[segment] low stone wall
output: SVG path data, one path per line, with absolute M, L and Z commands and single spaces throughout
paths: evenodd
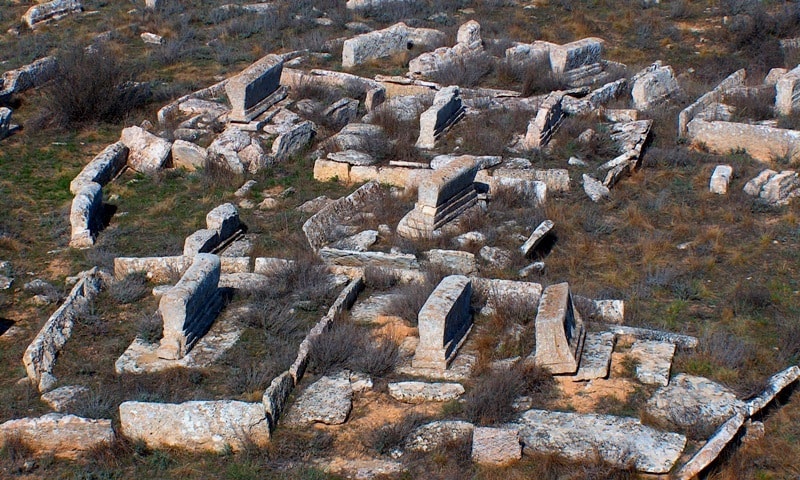
M 114 259 L 114 278 L 121 279 L 133 273 L 145 273 L 150 281 L 157 283 L 165 283 L 174 281 L 181 276 L 191 265 L 194 258 L 185 256 L 170 256 L 166 257 L 118 257 Z M 267 264 L 274 259 L 255 258 L 255 267 L 250 267 L 251 257 L 231 257 L 221 256 L 221 274 L 250 273 L 259 273 L 270 274 L 263 269 L 269 268 Z
M 86 248 L 91 247 L 94 243 L 97 232 L 102 228 L 103 205 L 102 200 L 102 188 L 98 183 L 90 182 L 82 187 L 75 196 L 72 203 L 70 213 L 71 237 L 69 245 L 74 248 Z
M 742 87 L 744 84 L 746 73 L 745 69 L 741 69 L 728 76 L 716 87 L 711 91 L 705 94 L 692 104 L 680 112 L 678 120 L 678 137 L 685 137 L 688 132 L 688 125 L 694 118 L 711 104 L 722 100 L 722 97 L 726 91 L 736 87 Z
M 419 342 L 412 361 L 413 368 L 427 368 L 441 371 L 445 370 L 454 357 L 472 327 L 472 316 L 470 310 L 470 302 L 472 290 L 469 278 L 461 275 L 453 275 L 444 278 L 435 289 L 423 306 L 419 313 Z
M 109 444 L 113 441 L 115 436 L 110 419 L 90 419 L 58 413 L 50 413 L 40 417 L 15 419 L 0 424 L 0 449 L 4 446 L 9 438 L 15 437 L 19 439 L 37 455 L 52 455 L 58 458 L 74 459 L 104 444 Z
M 76 319 L 87 313 L 89 304 L 104 286 L 102 276 L 98 268 L 94 268 L 80 274 L 81 278 L 73 288 L 64 302 L 45 323 L 25 352 L 22 359 L 25 366 L 28 378 L 42 393 L 49 390 L 56 384 L 56 379 L 52 374 L 58 354 L 70 337 Z
M 344 223 L 347 219 L 366 208 L 381 192 L 381 187 L 377 182 L 373 181 L 362 186 L 349 195 L 338 199 L 330 203 L 304 223 L 302 228 L 311 247 L 316 251 L 330 243 L 341 239 L 338 233 L 338 227 Z
M 386 88 L 377 81 L 342 72 L 313 69 L 309 72 L 284 67 L 281 78 L 281 84 L 297 89 L 307 85 L 319 85 L 336 90 L 343 94 L 356 98 L 364 98 L 364 102 L 367 112 L 371 111 L 386 100 Z
M 770 162 L 779 157 L 788 156 L 794 158 L 800 155 L 800 131 L 781 129 L 767 126 L 718 121 L 704 121 L 697 118 L 688 123 L 687 136 L 693 143 L 705 145 L 710 152 L 718 154 L 727 154 L 734 150 L 742 149 L 755 159 L 765 162 Z
M 121 142 L 117 142 L 106 147 L 103 151 L 93 158 L 70 183 L 70 192 L 76 196 L 83 186 L 93 182 L 104 186 L 120 173 L 126 166 L 128 152 L 128 148 Z

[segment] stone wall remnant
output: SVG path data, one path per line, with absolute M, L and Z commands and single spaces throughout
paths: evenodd
M 420 310 L 418 320 L 420 340 L 412 361 L 413 368 L 421 368 L 432 369 L 441 371 L 445 370 L 472 327 L 472 316 L 470 312 L 471 283 L 468 277 L 457 275 L 453 275 L 444 278 L 439 284 Z
M 560 92 L 550 93 L 542 103 L 535 117 L 529 122 L 526 133 L 523 139 L 522 147 L 529 150 L 542 147 L 547 145 L 552 136 L 560 125 L 564 117 L 562 109 L 562 102 L 563 96 Z
M 80 12 L 84 9 L 80 0 L 53 0 L 48 2 L 38 4 L 30 7 L 22 17 L 22 21 L 26 22 L 29 28 L 33 29 L 41 23 L 66 17 L 70 14 Z
M 345 41 L 343 45 L 342 58 L 342 66 L 347 69 L 374 59 L 390 57 L 417 48 L 426 49 L 438 47 L 445 42 L 445 34 L 436 30 L 421 28 L 412 28 L 401 22 L 391 26 L 385 29 L 358 35 Z
M 460 94 L 460 90 L 458 86 L 449 86 L 436 93 L 433 105 L 420 115 L 420 134 L 416 143 L 417 148 L 430 149 L 434 148 L 436 140 L 448 129 L 462 118 L 465 113 Z
M 94 244 L 97 233 L 102 229 L 103 217 L 102 188 L 98 183 L 91 182 L 82 186 L 73 199 L 70 211 L 71 237 L 69 245 L 74 248 L 86 248 L 90 247 Z
M 273 54 L 269 54 L 246 68 L 241 72 L 228 80 L 225 86 L 225 91 L 231 104 L 232 109 L 228 118 L 230 122 L 248 123 L 286 96 L 285 89 L 280 90 L 280 82 L 283 65 L 283 58 Z
M 64 458 L 73 460 L 104 444 L 111 444 L 115 437 L 110 419 L 90 419 L 59 413 L 50 413 L 40 417 L 15 419 L 0 424 L 0 448 L 4 447 L 7 441 L 12 438 L 18 438 L 37 455 L 53 455 L 58 458 Z
M 125 168 L 129 149 L 121 142 L 119 141 L 108 146 L 90 161 L 70 183 L 70 191 L 74 196 L 80 191 L 82 187 L 89 183 L 94 182 L 104 186 L 119 174 Z

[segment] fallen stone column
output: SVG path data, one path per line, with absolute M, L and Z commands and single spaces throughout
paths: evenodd
M 96 267 L 80 274 L 81 278 L 71 291 L 61 306 L 53 313 L 27 348 L 22 358 L 28 378 L 42 392 L 50 390 L 56 384 L 56 379 L 52 374 L 58 354 L 71 336 L 75 321 L 87 312 L 89 304 L 103 287 L 103 281 L 99 271 Z
M 90 161 L 74 179 L 70 182 L 70 190 L 73 195 L 78 194 L 82 187 L 92 182 L 99 184 L 103 186 L 109 182 L 121 172 L 125 168 L 128 154 L 128 148 L 121 142 L 117 142 L 107 147 Z
M 776 374 L 769 378 L 767 382 L 767 388 L 760 394 L 747 402 L 748 415 L 751 417 L 758 414 L 764 408 L 782 391 L 800 378 L 800 367 L 796 366 L 792 366 Z
M 444 277 L 420 310 L 418 317 L 418 324 L 420 340 L 412 361 L 413 368 L 425 368 L 443 371 L 453 359 L 472 327 L 472 316 L 470 312 L 471 284 L 469 278 L 459 275 Z
M 216 317 L 221 306 L 221 298 L 217 291 L 220 277 L 220 260 L 218 256 L 207 254 L 197 254 L 189 268 L 178 283 L 161 298 L 158 310 L 163 322 L 163 336 L 157 353 L 160 358 L 171 360 L 179 359 L 186 355 L 196 341 L 206 333 Z
M 690 480 L 699 474 L 715 460 L 716 460 L 722 451 L 736 435 L 746 420 L 745 414 L 739 412 L 726 421 L 695 455 L 678 471 L 677 478 L 681 480 Z
M 534 360 L 537 365 L 547 368 L 552 374 L 573 374 L 577 371 L 580 361 L 585 334 L 582 318 L 573 305 L 568 283 L 562 283 L 547 287 L 544 291 L 540 300 L 535 322 L 536 347 Z
M 99 184 L 92 182 L 83 186 L 78 192 L 74 198 L 71 206 L 70 215 L 71 232 L 70 247 L 77 248 L 86 248 L 90 247 L 94 244 L 97 233 L 102 227 L 103 204 L 102 201 L 102 189 Z
M 668 332 L 656 330 L 618 325 L 609 324 L 604 327 L 616 335 L 628 335 L 641 340 L 661 341 L 675 344 L 678 348 L 687 349 L 692 349 L 697 347 L 699 341 L 696 337 Z
M 177 448 L 192 451 L 208 451 L 220 453 L 231 447 L 236 452 L 246 447 L 249 441 L 261 447 L 268 442 L 270 437 L 269 423 L 264 407 L 261 403 L 251 403 L 229 400 L 217 401 L 191 401 L 178 404 L 126 401 L 119 406 L 121 433 L 130 438 L 144 441 L 149 448 Z

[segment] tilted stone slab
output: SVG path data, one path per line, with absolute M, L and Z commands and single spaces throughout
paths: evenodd
M 129 149 L 127 163 L 134 170 L 141 173 L 149 174 L 157 172 L 168 165 L 171 159 L 171 142 L 152 134 L 137 126 L 132 126 L 123 129 L 120 141 Z
M 694 478 L 715 461 L 723 450 L 737 434 L 746 420 L 745 414 L 739 412 L 734 415 L 719 428 L 719 429 L 704 445 L 677 473 L 676 478 L 683 480 L 690 480 Z
M 617 335 L 628 335 L 640 340 L 645 340 L 665 342 L 675 344 L 678 348 L 687 349 L 693 349 L 697 347 L 698 343 L 698 339 L 692 336 L 657 330 L 619 325 L 608 324 L 603 327 Z
M 70 385 L 57 388 L 41 395 L 41 400 L 56 412 L 63 413 L 73 409 L 77 405 L 86 400 L 89 395 L 90 391 L 88 387 L 81 385 Z
M 564 113 L 562 109 L 562 102 L 563 94 L 557 92 L 549 95 L 542 103 L 535 117 L 529 122 L 525 136 L 522 143 L 523 148 L 528 149 L 540 148 L 547 145 L 561 123 L 564 117 Z
M 249 122 L 273 105 L 268 102 L 269 98 L 280 86 L 280 81 L 283 65 L 283 58 L 273 54 L 269 54 L 251 65 L 237 75 L 229 79 L 225 86 L 225 91 L 231 104 L 232 109 L 228 117 L 230 121 L 241 122 Z
M 83 7 L 80 0 L 55 0 L 39 4 L 30 7 L 22 17 L 22 21 L 26 22 L 31 29 L 46 21 L 59 19 L 73 13 L 78 13 L 82 11 Z
M 51 454 L 58 458 L 74 459 L 104 444 L 111 444 L 115 437 L 110 420 L 104 419 L 96 420 L 58 413 L 50 413 L 40 417 L 11 420 L 0 424 L 0 449 L 4 446 L 9 439 L 14 437 L 18 438 L 38 456 Z
M 351 194 L 331 202 L 305 222 L 302 228 L 311 246 L 315 251 L 348 235 L 342 234 L 340 226 L 345 225 L 356 215 L 363 210 L 382 194 L 380 184 L 376 181 L 371 181 L 360 187 Z
M 738 412 L 747 413 L 746 404 L 737 398 L 734 392 L 727 388 L 706 378 L 678 373 L 669 385 L 657 390 L 647 403 L 645 409 L 648 414 L 666 424 L 673 425 L 677 428 L 711 433 L 729 418 Z
M 520 248 L 520 250 L 524 256 L 528 256 L 532 253 L 545 237 L 554 227 L 554 222 L 548 219 L 542 222 L 533 232 Z
M 123 434 L 130 438 L 144 441 L 149 448 L 175 448 L 192 451 L 225 452 L 229 447 L 236 451 L 246 448 L 245 442 L 250 442 L 263 447 L 270 439 L 269 423 L 262 403 L 251 403 L 229 400 L 219 401 L 191 401 L 178 404 L 126 401 L 119 406 L 120 426 Z
M 351 410 L 353 393 L 350 383 L 349 372 L 341 372 L 332 376 L 324 376 L 305 389 L 288 409 L 284 421 L 286 425 L 306 425 L 320 422 L 329 425 L 338 425 L 345 422 Z
M 771 162 L 773 158 L 788 155 L 793 155 L 800 150 L 800 132 L 761 125 L 715 121 L 708 122 L 696 118 L 688 124 L 687 136 L 693 143 L 706 145 L 711 153 L 727 154 L 734 150 L 743 149 L 755 159 L 765 162 Z
M 586 335 L 579 368 L 573 380 L 577 381 L 590 380 L 598 378 L 605 378 L 608 376 L 613 350 L 615 337 L 613 333 L 609 332 L 589 332 Z
M 234 234 L 241 228 L 241 224 L 237 207 L 231 203 L 225 203 L 211 210 L 206 216 L 206 225 L 208 229 L 216 230 L 221 240 L 225 240 Z
M 217 315 L 221 302 L 218 290 L 221 269 L 220 258 L 215 255 L 201 253 L 195 256 L 192 265 L 184 274 L 179 282 L 162 297 L 159 303 L 159 312 L 163 320 L 164 330 L 158 353 L 159 358 L 175 360 L 183 357 L 200 337 L 207 332 Z
M 304 121 L 277 137 L 273 143 L 272 148 L 272 155 L 277 162 L 287 160 L 307 146 L 315 134 L 314 124 L 309 121 Z
M 686 445 L 686 438 L 681 434 L 659 431 L 647 426 L 642 425 L 639 419 L 606 415 L 584 414 L 538 410 L 530 410 L 522 414 L 520 421 L 520 436 L 526 454 L 554 454 L 575 460 L 586 460 L 598 455 L 605 461 L 620 466 L 626 466 L 631 462 L 638 471 L 649 473 L 668 473 L 677 461 Z
M 464 387 L 458 383 L 432 383 L 412 381 L 388 383 L 389 395 L 393 398 L 400 401 L 408 403 L 420 403 L 428 401 L 436 401 L 440 402 L 454 400 L 461 396 L 465 391 Z
M 603 50 L 604 40 L 599 38 L 589 37 L 563 45 L 555 46 L 550 49 L 550 60 L 552 70 L 557 73 L 561 73 L 584 66 L 600 62 Z
M 578 370 L 585 336 L 585 332 L 582 319 L 578 311 L 574 307 L 571 296 L 568 283 L 562 283 L 547 287 L 541 297 L 535 322 L 536 326 L 536 349 L 534 359 L 536 364 L 548 369 L 552 374 L 573 374 Z
M 775 108 L 780 115 L 788 116 L 795 112 L 800 106 L 800 66 L 798 66 L 780 77 L 775 84 L 776 90 L 776 95 Z
M 635 342 L 632 346 L 629 352 L 629 356 L 637 360 L 636 372 L 636 376 L 638 380 L 645 384 L 665 386 L 669 384 L 669 378 L 672 362 L 676 347 L 673 343 L 654 341 L 640 341 Z
M 103 285 L 103 278 L 96 266 L 95 268 L 81 273 L 79 282 L 74 286 L 61 306 L 53 313 L 27 348 L 22 359 L 29 380 L 43 392 L 49 390 L 53 387 L 56 380 L 52 374 L 58 354 L 70 337 L 76 320 L 87 313 L 90 303 L 101 289 Z
M 519 433 L 518 428 L 475 427 L 473 432 L 471 458 L 475 463 L 496 466 L 501 466 L 513 463 L 522 458 L 522 446 L 520 443 Z
M 761 394 L 747 401 L 748 415 L 751 417 L 758 414 L 764 408 L 782 391 L 800 378 L 800 367 L 796 366 L 792 366 L 776 374 L 768 379 L 766 389 Z
M 420 338 L 412 363 L 413 368 L 425 368 L 437 370 L 445 370 L 472 327 L 472 316 L 470 310 L 471 284 L 469 278 L 459 275 L 453 275 L 444 278 L 439 284 L 420 310 L 418 317 L 418 326 Z
M 712 104 L 721 102 L 725 93 L 730 90 L 735 88 L 744 86 L 746 71 L 745 69 L 740 69 L 727 77 L 716 87 L 711 91 L 705 94 L 692 104 L 680 112 L 678 120 L 678 135 L 684 138 L 687 134 L 688 124 L 699 114 Z
M 460 90 L 458 86 L 450 86 L 438 91 L 435 96 L 433 105 L 420 116 L 420 134 L 416 143 L 417 148 L 430 149 L 434 148 L 436 140 L 444 131 L 453 125 L 464 116 L 465 111 L 462 102 L 460 94 Z
M 102 197 L 102 187 L 96 183 L 92 182 L 83 186 L 75 196 L 71 205 L 70 213 L 71 237 L 69 245 L 74 248 L 86 248 L 90 247 L 94 244 L 97 233 L 102 227 L 103 206 Z
M 92 182 L 97 183 L 103 186 L 108 183 L 124 169 L 126 165 L 128 153 L 128 148 L 121 142 L 117 142 L 108 146 L 83 168 L 81 172 L 70 182 L 70 192 L 74 195 L 78 193 L 82 187 Z

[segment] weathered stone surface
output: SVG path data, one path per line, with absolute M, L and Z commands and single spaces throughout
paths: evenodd
M 332 244 L 332 248 L 356 251 L 357 252 L 365 252 L 378 240 L 378 232 L 375 230 L 365 230 L 355 235 L 344 238 Z
M 341 198 L 331 202 L 307 220 L 303 225 L 303 230 L 310 245 L 316 250 L 357 232 L 358 230 L 348 232 L 343 227 L 351 222 L 354 217 L 382 194 L 381 187 L 377 182 L 373 181 L 365 184 L 346 197 Z
M 641 110 L 646 110 L 660 103 L 677 94 L 681 90 L 670 66 L 662 66 L 659 60 L 652 65 L 634 76 L 631 94 L 636 109 Z
M 208 154 L 206 149 L 188 141 L 178 139 L 173 142 L 171 151 L 174 168 L 183 168 L 192 172 L 197 168 L 205 167 Z
M 184 257 L 192 257 L 199 253 L 209 253 L 215 249 L 220 243 L 220 239 L 217 231 L 209 229 L 202 229 L 192 233 L 185 239 L 183 253 Z
M 206 216 L 206 225 L 208 229 L 215 230 L 218 234 L 221 240 L 225 240 L 235 233 L 241 228 L 241 224 L 236 206 L 231 203 L 226 203 L 213 208 Z
M 800 65 L 780 76 L 775 83 L 776 91 L 776 96 L 775 107 L 778 114 L 786 116 L 790 115 L 800 107 Z
M 547 287 L 544 291 L 540 300 L 536 320 L 536 339 L 535 364 L 546 368 L 555 374 L 567 373 L 571 374 L 576 372 L 580 363 L 585 335 L 582 318 L 573 305 L 568 283 L 562 283 Z
M 453 154 L 451 155 L 436 155 L 430 162 L 430 168 L 434 170 L 440 169 L 463 157 L 469 157 L 473 158 L 479 169 L 487 169 L 500 164 L 504 160 L 499 156 L 484 156 L 458 155 Z
M 696 337 L 657 330 L 633 327 L 622 325 L 606 325 L 607 329 L 617 335 L 628 335 L 640 340 L 663 342 L 675 344 L 678 348 L 687 349 L 692 349 L 697 347 L 699 341 Z
M 575 381 L 590 380 L 597 378 L 604 378 L 608 376 L 609 369 L 613 350 L 615 337 L 613 333 L 609 332 L 589 332 L 586 335 L 579 368 L 573 380 Z
M 208 146 L 207 153 L 211 156 L 215 156 L 224 161 L 224 165 L 234 174 L 243 174 L 248 167 L 239 155 L 246 148 L 251 145 L 252 139 L 248 133 L 233 125 L 228 125 L 224 131 Z
M 42 395 L 41 399 L 47 404 L 56 412 L 66 412 L 73 408 L 75 404 L 87 398 L 90 392 L 87 387 L 80 385 L 71 385 L 57 388 Z
M 471 456 L 473 461 L 477 463 L 495 466 L 504 466 L 515 462 L 522 458 L 522 446 L 520 443 L 519 433 L 518 428 L 475 427 L 473 432 L 472 441 L 472 451 Z
M 680 456 L 686 444 L 686 439 L 682 434 L 662 432 L 643 425 L 637 419 L 604 415 L 530 410 L 521 415 L 520 423 L 520 437 L 524 446 L 524 453 L 556 454 L 571 459 L 591 459 L 597 454 L 606 462 L 626 467 L 631 461 L 637 470 L 649 473 L 668 473 Z
M 264 406 L 260 403 L 251 403 L 229 400 L 219 401 L 191 401 L 178 404 L 126 401 L 119 406 L 120 424 L 122 433 L 131 439 L 142 439 L 149 448 L 176 448 L 194 451 L 223 452 L 229 448 L 238 451 L 245 447 L 244 441 L 252 442 L 258 445 L 265 445 L 271 436 Z
M 791 199 L 799 195 L 800 180 L 796 172 L 788 170 L 783 171 L 779 173 L 768 169 L 763 171 L 755 178 L 747 182 L 744 188 L 745 193 L 750 195 L 759 197 L 769 204 L 778 205 L 785 205 L 789 203 Z
M 332 104 L 322 112 L 322 115 L 330 120 L 333 125 L 342 126 L 351 122 L 357 117 L 359 104 L 358 100 L 350 98 L 342 98 Z
M 550 69 L 550 51 L 552 47 L 557 47 L 557 45 L 548 42 L 540 41 L 535 41 L 530 44 L 520 44 L 507 48 L 505 52 L 505 56 L 506 62 L 515 67 L 518 71 L 523 72 L 532 67 L 544 67 L 548 72 Z
M 147 174 L 154 173 L 167 166 L 171 159 L 171 143 L 168 141 L 152 134 L 137 126 L 131 126 L 122 130 L 121 141 L 129 150 L 127 162 L 130 167 L 138 172 Z
M 629 352 L 629 356 L 637 360 L 636 373 L 637 379 L 643 383 L 648 384 L 665 386 L 669 384 L 671 366 L 676 346 L 672 343 L 653 341 L 639 341 L 634 342 Z
M 519 302 L 534 311 L 538 309 L 538 305 L 542 294 L 542 288 L 541 284 L 529 282 L 495 279 L 485 279 L 476 277 L 472 279 L 473 283 L 473 288 L 483 297 L 487 299 L 486 304 L 481 310 L 481 315 L 490 315 L 496 312 L 496 310 L 506 303 L 515 303 Z
M 559 192 L 570 191 L 570 182 L 569 171 L 566 169 L 523 169 L 497 168 L 492 173 L 492 177 L 499 180 L 501 184 L 508 178 L 521 179 L 533 181 L 539 181 L 545 183 L 548 191 Z
M 272 144 L 272 155 L 277 162 L 287 160 L 307 146 L 315 134 L 314 124 L 309 121 L 304 121 L 277 137 Z
M 0 107 L 0 140 L 1 140 L 9 135 L 12 128 L 11 119 L 12 113 L 13 113 L 11 109 L 6 107 Z M 2 91 L 0 91 L 0 98 L 2 98 Z
M 428 261 L 431 265 L 449 274 L 468 275 L 474 274 L 477 270 L 475 255 L 470 252 L 454 250 L 431 249 L 425 253 Z
M 229 79 L 225 85 L 225 91 L 231 104 L 232 109 L 228 117 L 230 121 L 246 123 L 254 119 L 279 100 L 271 97 L 279 89 L 283 63 L 282 57 L 271 54 L 262 58 L 248 67 L 237 75 Z
M 287 411 L 284 422 L 288 425 L 306 425 L 319 422 L 330 425 L 338 425 L 345 422 L 351 410 L 353 392 L 350 385 L 349 372 L 341 372 L 332 376 L 324 376 L 305 389 Z
M 647 403 L 645 408 L 648 414 L 659 420 L 683 430 L 690 429 L 701 432 L 712 432 L 733 415 L 740 412 L 747 413 L 746 404 L 738 399 L 734 393 L 725 387 L 705 378 L 683 374 L 677 374 L 668 385 L 659 389 Z
M 74 198 L 70 210 L 71 237 L 69 245 L 74 248 L 86 248 L 90 247 L 94 244 L 96 235 L 102 228 L 103 213 L 102 190 L 101 186 L 93 181 L 82 186 Z
M 624 320 L 624 300 L 595 300 L 594 303 L 595 304 L 594 319 L 604 322 L 614 324 L 622 324 Z
M 206 333 L 215 319 L 220 307 L 220 297 L 217 292 L 220 276 L 221 265 L 219 256 L 201 253 L 195 256 L 192 265 L 181 278 L 179 282 L 162 297 L 159 303 L 159 312 L 163 321 L 163 335 L 158 352 L 159 358 L 174 360 L 183 358 L 200 337 Z
M 114 432 L 111 425 L 111 420 L 96 420 L 58 413 L 50 413 L 40 417 L 11 420 L 0 424 L 0 449 L 10 437 L 18 437 L 38 455 L 52 454 L 56 457 L 61 458 L 73 459 L 105 443 L 111 443 L 114 439 Z
M 800 367 L 796 366 L 792 366 L 776 374 L 768 379 L 766 388 L 761 394 L 747 401 L 748 415 L 752 417 L 757 414 L 765 407 L 782 391 L 800 378 Z
M 22 17 L 22 21 L 26 22 L 31 29 L 35 28 L 39 24 L 51 20 L 56 20 L 64 17 L 72 13 L 78 13 L 82 11 L 83 7 L 80 0 L 53 0 L 48 2 L 38 4 L 30 7 Z
M 689 480 L 695 478 L 699 474 L 717 458 L 725 447 L 737 434 L 744 423 L 746 416 L 739 411 L 723 424 L 719 429 L 706 443 L 677 473 L 676 478 L 683 480 Z
M 359 35 L 344 41 L 342 55 L 342 67 L 349 68 L 374 59 L 390 57 L 397 54 L 405 52 L 413 48 L 425 49 L 441 45 L 445 39 L 445 34 L 436 30 L 420 28 L 411 28 L 403 23 L 398 23 L 385 29 Z
M 545 237 L 554 227 L 554 222 L 551 220 L 545 220 L 536 228 L 520 248 L 523 255 L 528 256 L 532 253 Z
M 460 94 L 460 90 L 458 86 L 451 86 L 442 89 L 436 93 L 433 105 L 420 116 L 420 134 L 416 143 L 417 148 L 430 149 L 434 148 L 436 139 L 455 123 L 463 117 L 464 113 L 464 109 Z
M 582 174 L 584 191 L 593 202 L 598 202 L 610 196 L 610 190 L 599 181 L 587 174 Z
M 497 169 L 492 176 L 486 170 L 482 170 L 477 173 L 475 179 L 476 184 L 480 184 L 484 190 L 488 187 L 488 191 L 490 198 L 494 195 L 503 190 L 513 190 L 514 193 L 528 200 L 529 202 L 544 205 L 546 201 L 548 187 L 546 183 L 535 179 L 538 176 L 543 177 L 542 173 L 552 171 L 536 170 L 520 170 L 526 173 L 519 175 L 509 176 L 506 174 L 512 170 L 509 169 Z M 551 178 L 550 180 L 561 182 L 562 179 Z M 567 176 L 566 182 L 568 190 L 569 179 Z
M 221 274 L 219 284 L 219 288 L 229 288 L 237 290 L 252 291 L 262 290 L 269 285 L 269 278 L 261 274 L 248 272 L 246 273 Z
M 350 172 L 351 168 L 349 163 L 323 159 L 319 158 L 314 162 L 313 176 L 316 181 L 323 182 L 333 181 L 345 183 L 351 183 Z
M 562 102 L 563 94 L 556 92 L 549 95 L 542 103 L 535 117 L 529 122 L 525 136 L 522 142 L 522 147 L 529 150 L 546 146 L 552 136 L 555 132 L 562 121 L 564 116 L 562 108 Z
M 479 255 L 486 263 L 491 268 L 501 270 L 507 268 L 512 264 L 513 260 L 511 251 L 498 247 L 484 246 L 479 251 Z
M 472 435 L 475 427 L 470 423 L 462 421 L 449 421 L 445 420 L 432 422 L 421 426 L 414 430 L 405 441 L 405 449 L 409 451 L 424 452 L 432 451 L 448 443 L 456 441 L 468 441 Z
M 403 382 L 389 383 L 388 386 L 390 396 L 397 400 L 408 403 L 420 403 L 428 401 L 436 401 L 440 402 L 453 400 L 461 396 L 465 391 L 463 386 L 458 383 L 431 383 L 412 381 Z
M 452 47 L 442 47 L 430 52 L 425 53 L 409 61 L 409 73 L 413 76 L 427 78 L 435 78 L 438 73 L 454 68 L 462 68 L 466 65 L 484 66 L 484 70 L 475 74 L 484 74 L 491 68 L 491 64 L 487 62 L 479 62 L 477 56 L 484 52 L 480 32 L 480 25 L 473 19 L 460 26 L 457 36 L 457 44 Z
M 81 188 L 89 183 L 94 182 L 103 186 L 112 180 L 126 165 L 128 153 L 128 148 L 121 142 L 117 142 L 107 147 L 83 168 L 81 172 L 70 182 L 70 190 L 73 195 L 77 194 Z
M 143 32 L 140 37 L 144 43 L 154 45 L 162 45 L 164 41 L 163 36 L 159 35 L 148 32 Z
M 327 155 L 327 158 L 335 162 L 345 163 L 356 166 L 368 166 L 376 164 L 377 160 L 370 155 L 356 150 L 347 150 L 339 152 L 332 152 Z
M 696 118 L 687 125 L 687 137 L 697 144 L 701 143 L 705 145 L 711 153 L 727 154 L 734 150 L 743 149 L 755 159 L 765 162 L 771 162 L 774 158 L 789 155 L 795 155 L 800 149 L 800 131 L 782 129 L 769 126 L 717 121 L 706 121 Z
M 290 395 L 295 385 L 294 379 L 288 371 L 282 373 L 273 380 L 267 388 L 262 398 L 262 402 L 264 406 L 270 426 L 270 430 L 274 430 L 280 417 L 285 409 Z
M 726 194 L 727 192 L 728 185 L 731 179 L 733 171 L 731 165 L 719 165 L 715 167 L 711 177 L 709 188 L 710 192 L 722 195 Z
M 552 70 L 557 73 L 562 73 L 583 66 L 601 62 L 604 40 L 597 38 L 591 37 L 572 42 L 561 46 L 555 45 L 549 50 L 551 66 Z
M 366 251 L 360 252 L 349 250 L 344 250 L 328 247 L 323 247 L 317 252 L 322 260 L 328 264 L 349 267 L 364 267 L 368 266 L 407 269 L 419 269 L 419 264 L 416 258 L 413 254 L 392 253 Z
M 680 112 L 678 122 L 678 135 L 686 138 L 688 125 L 697 115 L 713 103 L 718 103 L 722 101 L 725 93 L 730 89 L 744 86 L 746 74 L 745 69 L 740 69 L 727 77 L 716 87 L 711 91 L 703 95 L 691 105 Z
M 471 283 L 468 277 L 457 275 L 453 275 L 444 278 L 439 284 L 420 310 L 418 317 L 418 324 L 420 339 L 412 363 L 413 368 L 426 368 L 438 370 L 445 370 L 472 327 L 472 317 L 470 311 Z

